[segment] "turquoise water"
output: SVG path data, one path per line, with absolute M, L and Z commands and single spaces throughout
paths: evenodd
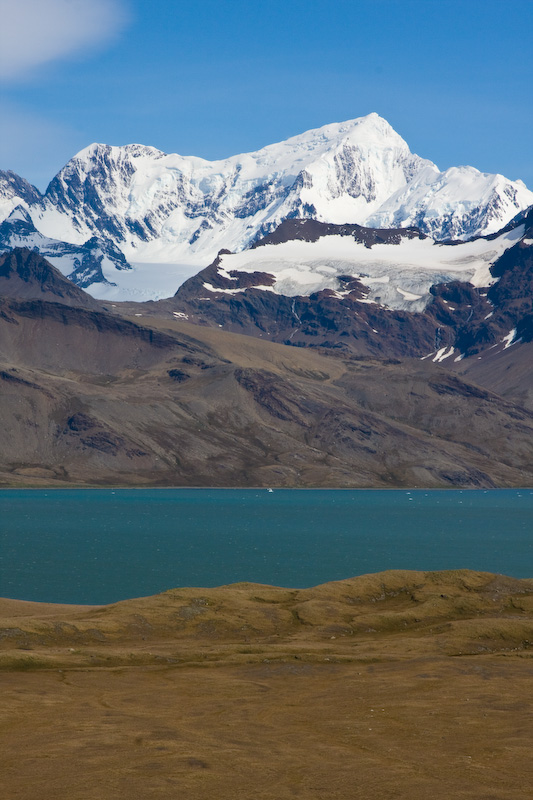
M 533 577 L 533 490 L 456 491 L 392 490 L 263 490 L 187 489 L 45 490 L 0 490 L 0 595 L 19 599 L 68 603 L 106 603 L 181 586 L 211 586 L 246 581 L 300 588 L 385 569 L 439 570 L 465 567 L 523 577 Z

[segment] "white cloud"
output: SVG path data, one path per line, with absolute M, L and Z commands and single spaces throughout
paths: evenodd
M 37 67 L 87 49 L 113 37 L 127 22 L 127 16 L 123 0 L 0 0 L 1 35 L 0 40 L 0 78 L 9 80 L 24 76 Z

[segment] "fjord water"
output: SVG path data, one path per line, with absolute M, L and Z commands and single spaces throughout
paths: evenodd
M 101 604 L 184 586 L 208 587 L 244 581 L 298 588 L 389 569 L 434 570 L 464 568 L 501 573 L 519 577 L 533 577 L 533 489 L 473 491 L 197 489 L 9 490 L 0 491 L 0 596 L 35 601 Z

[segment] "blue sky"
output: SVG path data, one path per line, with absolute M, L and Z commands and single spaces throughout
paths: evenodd
M 387 119 L 415 152 L 434 161 L 441 169 L 463 164 L 521 179 L 533 189 L 533 48 L 532 44 L 533 0 L 471 0 L 349 0 L 248 0 L 150 0 L 0 0 L 2 27 L 0 168 L 15 170 L 42 189 L 71 156 L 93 141 L 120 144 L 139 142 L 172 152 L 214 159 L 249 151 L 327 123 L 354 118 L 375 111 Z

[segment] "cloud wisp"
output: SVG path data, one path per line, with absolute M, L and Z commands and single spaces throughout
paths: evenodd
M 0 79 L 8 82 L 31 75 L 35 69 L 49 63 L 84 51 L 114 37 L 128 23 L 128 15 L 123 0 L 40 0 L 0 0 L 0 17 L 2 21 L 2 29 L 0 53 Z

